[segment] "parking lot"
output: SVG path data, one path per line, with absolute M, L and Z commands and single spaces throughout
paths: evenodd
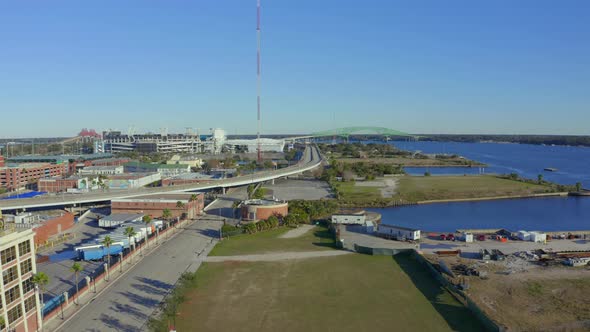
M 263 188 L 267 188 L 269 194 L 274 195 L 277 199 L 284 200 L 304 199 L 305 200 L 318 200 L 324 198 L 328 198 L 332 197 L 331 190 L 326 182 L 317 180 L 291 179 L 276 179 L 274 185 L 270 184 L 265 184 Z

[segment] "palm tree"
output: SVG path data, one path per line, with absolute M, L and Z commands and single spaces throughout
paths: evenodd
M 176 206 L 178 208 L 183 208 L 185 205 L 183 202 L 179 201 L 177 201 Z
M 110 247 L 113 243 L 113 241 L 110 236 L 105 236 L 105 237 L 102 242 L 103 245 L 106 246 L 107 250 L 107 279 L 110 280 Z
M 575 185 L 576 189 L 576 192 L 581 192 L 582 190 L 582 184 L 579 182 L 578 181 Z
M 198 199 L 198 195 L 196 194 L 192 194 L 189 201 L 196 201 Z
M 73 273 L 74 271 L 76 289 L 77 299 L 78 300 L 74 302 L 77 304 L 79 304 L 79 281 L 78 283 L 79 274 L 82 270 L 83 272 L 83 268 L 79 262 L 74 262 L 70 269 Z
M 38 272 L 33 276 L 32 280 L 33 284 L 34 284 L 39 287 L 38 288 L 40 292 L 41 302 L 41 309 L 43 309 L 44 305 L 43 297 L 45 290 L 46 287 L 49 282 L 49 279 L 48 275 L 43 272 Z
M 144 218 L 143 216 L 142 221 L 146 224 L 146 228 L 148 224 L 151 223 L 152 219 L 153 218 L 149 215 L 144 215 Z M 148 236 L 147 229 L 146 229 L 145 236 L 145 244 L 147 247 L 148 240 Z
M 162 217 L 166 220 L 168 220 L 172 215 L 171 211 L 169 210 L 171 209 L 165 208 L 162 212 Z
M 129 246 L 131 246 L 132 237 L 133 237 L 137 234 L 134 228 L 130 226 L 127 226 L 124 231 L 124 235 L 128 236 L 129 240 Z
M 539 174 L 537 178 L 538 178 L 538 183 L 541 184 L 543 180 L 543 175 L 541 174 Z

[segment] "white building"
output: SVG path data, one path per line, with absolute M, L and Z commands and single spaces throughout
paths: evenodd
M 354 224 L 361 225 L 365 225 L 366 221 L 366 216 L 363 211 L 362 213 L 340 214 L 333 214 L 331 220 L 333 224 L 347 224 L 349 225 Z
M 265 138 L 261 138 L 260 143 L 261 151 L 266 152 L 284 152 L 285 141 L 284 140 Z M 256 152 L 258 147 L 258 143 L 257 139 L 232 139 L 225 141 L 225 145 L 229 147 L 232 151 L 236 149 L 237 146 L 246 146 L 249 153 L 250 152 Z
M 187 165 L 192 168 L 200 168 L 203 164 L 204 163 L 202 159 L 195 156 L 186 156 L 174 155 L 165 163 L 170 164 Z
M 3 331 L 7 326 L 11 331 L 39 331 L 42 323 L 41 310 L 40 302 L 35 287 L 32 281 L 33 275 L 37 272 L 35 259 L 34 234 L 31 229 L 27 229 L 20 231 L 16 231 L 4 230 L 0 236 L 0 250 L 2 281 L 0 284 L 1 304 L 1 314 L 4 321 L 4 325 L 0 327 Z M 39 328 L 36 326 L 39 322 Z
M 143 187 L 147 185 L 161 180 L 162 176 L 158 173 L 136 173 L 132 174 L 125 174 L 115 175 L 109 176 L 105 183 L 109 189 L 131 189 Z
M 138 214 L 116 213 L 118 214 L 113 214 L 106 216 L 98 221 L 99 227 L 111 228 L 118 227 L 122 224 L 141 221 L 144 215 L 142 214 Z
M 110 175 L 123 174 L 124 172 L 124 167 L 122 166 L 89 166 L 82 169 L 81 168 L 78 172 L 79 175 Z
M 387 238 L 399 240 L 411 240 L 415 241 L 420 239 L 420 230 L 398 226 L 392 225 L 380 224 L 377 229 L 377 235 Z

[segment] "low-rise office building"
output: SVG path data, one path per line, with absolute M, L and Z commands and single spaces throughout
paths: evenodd
M 113 175 L 107 176 L 107 180 L 104 180 L 107 187 L 111 189 L 131 189 L 143 187 L 145 186 L 161 180 L 162 178 L 160 173 L 134 173 L 130 174 L 123 174 Z
M 205 183 L 216 180 L 216 176 L 200 173 L 186 173 L 184 174 L 176 175 L 176 176 L 168 178 L 162 180 L 162 186 L 170 186 L 177 185 L 194 184 Z
M 162 178 L 171 177 L 180 174 L 186 173 L 190 173 L 190 165 L 172 164 L 158 164 L 135 162 L 129 162 L 124 165 L 124 170 L 129 173 L 142 172 L 156 172 L 160 174 Z
M 164 210 L 167 209 L 170 211 L 170 218 L 184 217 L 193 218 L 203 213 L 204 207 L 204 194 L 200 193 L 172 194 L 164 193 L 157 195 L 152 195 L 121 199 L 115 199 L 111 201 L 111 213 L 139 213 L 149 215 L 154 218 L 163 218 Z
M 0 329 L 4 330 L 6 328 L 11 331 L 39 331 L 42 323 L 41 310 L 39 298 L 35 290 L 35 286 L 32 281 L 33 275 L 37 272 L 35 258 L 35 247 L 33 242 L 34 232 L 28 228 L 20 231 L 14 231 L 4 230 L 0 236 L 0 270 L 3 279 L 0 285 L 0 293 L 2 308 L 0 308 L 0 314 L 4 322 Z

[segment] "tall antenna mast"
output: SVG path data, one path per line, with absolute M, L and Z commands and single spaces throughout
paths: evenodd
M 261 124 L 261 68 L 261 44 L 260 13 L 261 9 L 260 0 L 257 0 L 257 26 L 256 30 L 257 34 L 257 157 L 258 163 L 262 163 L 262 155 L 260 138 Z

